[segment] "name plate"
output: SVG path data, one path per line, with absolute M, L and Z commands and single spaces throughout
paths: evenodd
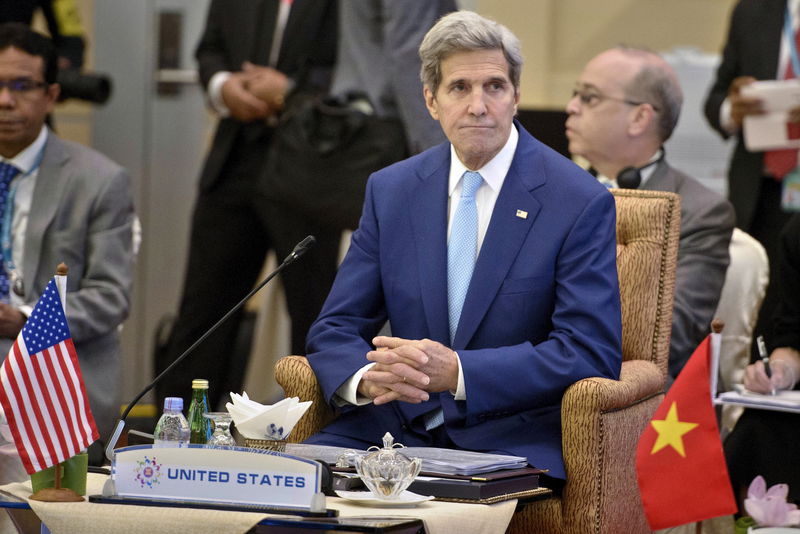
M 199 445 L 177 448 L 156 448 L 149 444 L 116 449 L 111 478 L 116 496 L 196 502 L 272 506 L 279 508 L 325 512 L 325 497 L 321 490 L 321 465 L 315 461 L 278 452 L 238 447 L 226 448 L 209 448 Z

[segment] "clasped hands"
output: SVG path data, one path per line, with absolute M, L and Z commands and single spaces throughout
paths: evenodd
M 731 118 L 738 128 L 741 128 L 745 117 L 749 115 L 760 115 L 765 113 L 762 100 L 756 98 L 743 96 L 741 93 L 742 88 L 756 81 L 755 77 L 747 76 L 741 76 L 734 79 L 731 83 L 728 93 L 728 98 L 731 105 Z M 788 118 L 789 122 L 796 123 L 800 123 L 800 106 L 791 109 Z
M 358 386 L 358 392 L 362 395 L 370 398 L 376 406 L 396 400 L 412 403 L 419 403 L 429 400 L 429 392 L 455 391 L 458 384 L 458 359 L 454 351 L 438 342 L 429 339 L 411 340 L 396 337 L 378 336 L 373 339 L 373 344 L 377 349 L 366 353 L 367 360 L 376 364 L 364 374 Z
M 276 114 L 283 108 L 284 99 L 289 87 L 289 79 L 285 74 L 273 68 L 244 62 L 241 71 L 235 72 L 225 81 L 221 89 L 223 101 L 228 108 L 232 117 L 245 122 L 265 119 Z

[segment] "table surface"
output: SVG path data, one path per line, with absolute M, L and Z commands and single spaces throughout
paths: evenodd
M 297 516 L 292 518 L 284 517 L 272 517 L 264 519 L 248 532 L 255 534 L 278 534 L 285 531 L 297 534 L 304 532 L 315 533 L 323 531 L 381 534 L 425 534 L 424 522 L 420 519 L 410 518 L 370 516 L 358 517 L 346 517 L 312 518 Z M 0 509 L 6 509 L 11 517 L 16 514 L 20 517 L 33 515 L 31 507 L 26 501 L 11 500 L 10 496 L 0 495 Z M 22 532 L 26 534 L 30 532 L 40 533 L 37 525 L 34 530 Z
M 453 534 L 477 534 L 485 532 L 499 532 L 505 530 L 517 506 L 525 502 L 512 499 L 494 504 L 454 503 L 437 500 L 424 502 L 412 508 L 380 507 L 365 505 L 334 497 L 328 499 L 327 508 L 339 511 L 339 518 L 304 518 L 292 515 L 276 515 L 253 517 L 251 513 L 205 510 L 193 510 L 174 507 L 152 507 L 153 512 L 145 518 L 134 507 L 87 502 L 86 513 L 98 514 L 90 525 L 97 533 L 124 520 L 135 520 L 138 533 L 151 534 L 153 528 L 165 528 L 164 532 L 184 533 L 181 529 L 182 521 L 201 521 L 200 530 L 209 534 L 219 534 L 219 525 L 229 524 L 233 530 L 244 533 L 298 532 L 302 526 L 305 532 L 331 531 L 346 532 Z M 45 504 L 32 506 L 45 522 L 53 521 L 53 525 L 79 532 L 85 526 L 73 504 Z M 30 484 L 25 482 L 6 485 L 0 497 L 0 505 L 9 512 L 37 517 L 29 507 L 26 496 L 30 495 Z M 106 476 L 89 474 L 87 488 L 90 495 L 101 492 Z M 372 522 L 375 518 L 392 518 L 394 522 L 382 522 L 377 525 Z

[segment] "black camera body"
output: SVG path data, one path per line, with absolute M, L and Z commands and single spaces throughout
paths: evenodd
M 103 104 L 109 99 L 112 89 L 112 83 L 110 78 L 106 75 L 94 73 L 83 73 L 76 69 L 60 69 L 56 80 L 61 85 L 60 100 L 65 100 L 73 98 L 82 100 L 97 104 Z

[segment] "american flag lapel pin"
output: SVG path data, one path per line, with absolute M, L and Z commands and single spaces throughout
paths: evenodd
M 516 212 L 516 216 L 519 218 L 523 219 L 527 219 L 528 213 L 527 211 L 521 210 L 518 209 Z

